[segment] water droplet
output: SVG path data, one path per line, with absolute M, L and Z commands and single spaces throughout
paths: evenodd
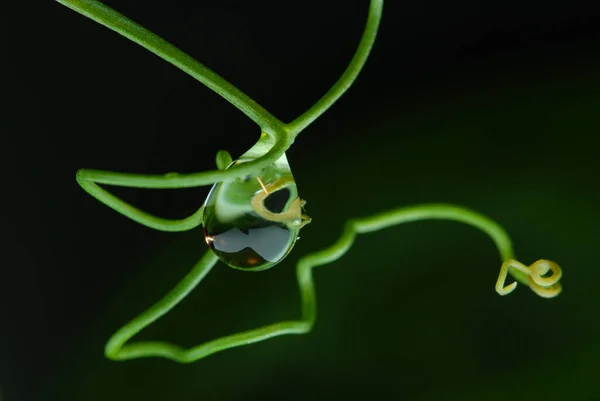
M 301 200 L 298 196 L 297 188 L 285 154 L 272 165 L 264 169 L 258 174 L 242 179 L 216 183 L 212 188 L 205 202 L 203 218 L 205 239 L 208 245 L 223 262 L 232 267 L 244 270 L 262 270 L 272 267 L 286 257 L 296 243 L 302 220 Z M 257 145 L 228 167 L 249 161 L 249 155 Z

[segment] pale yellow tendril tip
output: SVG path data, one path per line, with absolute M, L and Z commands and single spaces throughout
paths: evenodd
M 560 294 L 562 287 L 559 281 L 562 276 L 562 271 L 559 265 L 549 260 L 541 259 L 528 266 L 525 265 L 513 259 L 509 259 L 502 264 L 496 285 L 496 292 L 501 295 L 506 295 L 510 293 L 517 287 L 517 283 L 515 282 L 505 286 L 505 282 L 510 268 L 526 274 L 529 287 L 539 296 L 545 298 L 551 298 Z

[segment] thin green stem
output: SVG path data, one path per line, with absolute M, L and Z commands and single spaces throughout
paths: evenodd
M 198 209 L 195 213 L 185 219 L 173 220 L 155 216 L 139 209 L 115 196 L 98 184 L 144 188 L 178 188 L 193 187 L 212 184 L 233 179 L 258 172 L 263 168 L 271 165 L 284 154 L 285 150 L 290 146 L 291 140 L 287 132 L 277 129 L 276 139 L 268 135 L 262 135 L 256 145 L 260 144 L 262 149 L 268 149 L 265 154 L 250 161 L 238 164 L 226 170 L 215 170 L 189 174 L 170 173 L 163 175 L 146 175 L 83 169 L 77 172 L 76 179 L 80 186 L 89 194 L 102 203 L 125 216 L 139 223 L 151 228 L 163 231 L 183 231 L 192 229 L 202 224 L 202 208 Z M 228 153 L 220 151 L 221 158 L 226 155 L 221 161 L 225 163 L 232 158 Z
M 190 230 L 199 226 L 202 224 L 203 206 L 191 215 L 183 219 L 175 220 L 162 218 L 141 210 L 117 197 L 108 191 L 91 181 L 78 178 L 78 182 L 83 189 L 89 194 L 105 205 L 136 222 L 156 230 L 171 232 L 177 232 Z
M 208 251 L 176 287 L 157 303 L 122 327 L 110 338 L 105 347 L 105 357 L 114 360 L 125 360 L 146 357 L 162 357 L 182 363 L 192 362 L 222 350 L 265 340 L 278 335 L 287 334 L 297 334 L 306 332 L 310 328 L 303 322 L 281 322 L 255 329 L 219 338 L 197 346 L 187 349 L 165 342 L 137 342 L 126 344 L 130 339 L 146 327 L 167 313 L 187 296 L 209 272 L 219 259 L 212 251 Z
M 282 156 L 291 144 L 292 140 L 286 131 L 276 129 L 277 135 L 267 153 L 262 156 L 250 161 L 238 164 L 226 170 L 213 170 L 196 173 L 185 174 L 171 173 L 160 175 L 136 174 L 87 169 L 78 170 L 76 178 L 79 183 L 86 182 L 109 185 L 142 188 L 183 188 L 203 186 L 230 180 L 248 175 L 255 174 L 262 169 L 271 165 Z
M 170 173 L 162 175 L 152 175 L 123 173 L 95 170 L 82 169 L 77 172 L 76 179 L 80 186 L 89 194 L 102 203 L 125 216 L 139 223 L 151 228 L 163 231 L 183 231 L 192 229 L 202 224 L 202 208 L 187 218 L 179 220 L 172 220 L 154 216 L 133 206 L 112 194 L 98 184 L 144 188 L 181 188 L 208 185 L 233 179 L 256 173 L 263 168 L 271 165 L 282 156 L 291 143 L 290 137 L 287 132 L 277 129 L 275 138 L 264 133 L 256 144 L 260 149 L 253 160 L 235 165 L 225 170 L 215 170 L 189 174 Z M 219 151 L 221 167 L 232 157 L 227 152 Z
M 137 222 L 153 229 L 172 232 L 190 230 L 202 224 L 202 207 L 189 217 L 179 220 L 173 220 L 155 216 L 137 208 L 112 194 L 98 184 L 144 188 L 180 188 L 201 186 L 229 180 L 255 173 L 263 168 L 271 165 L 284 154 L 284 152 L 290 145 L 291 140 L 287 132 L 276 129 L 278 134 L 276 138 L 266 135 L 262 135 L 259 141 L 267 151 L 264 155 L 260 156 L 253 160 L 233 166 L 226 170 L 215 170 L 189 174 L 183 174 L 171 173 L 163 175 L 147 175 L 82 169 L 77 172 L 76 179 L 80 186 L 89 194 L 102 203 L 125 216 Z M 225 152 L 229 159 L 229 154 Z
M 171 220 L 151 215 L 119 199 L 98 184 L 144 188 L 181 188 L 202 186 L 253 174 L 272 164 L 284 154 L 300 131 L 317 118 L 337 100 L 352 84 L 364 64 L 375 39 L 382 11 L 383 0 L 372 0 L 365 30 L 355 55 L 344 74 L 326 95 L 310 109 L 288 126 L 282 123 L 254 101 L 217 74 L 190 56 L 153 33 L 107 6 L 96 0 L 56 0 L 60 3 L 126 37 L 174 65 L 198 80 L 227 100 L 257 123 L 267 135 L 271 147 L 266 154 L 252 161 L 237 165 L 226 170 L 222 169 L 189 174 L 148 175 L 84 169 L 78 171 L 76 178 L 84 190 L 106 205 L 137 222 L 152 228 L 167 231 L 181 231 L 197 227 L 201 222 L 201 209 L 187 218 L 180 220 Z
M 383 4 L 383 0 L 371 0 L 366 26 L 358 47 L 350 63 L 340 78 L 324 96 L 316 103 L 299 117 L 286 125 L 294 138 L 309 125 L 319 117 L 337 101 L 350 87 L 354 82 L 362 69 L 374 44 L 382 15 Z
M 139 353 L 140 346 L 135 344 L 125 345 L 128 340 L 144 328 L 158 319 L 172 309 L 192 291 L 198 284 L 209 272 L 219 259 L 214 253 L 209 251 L 200 259 L 189 273 L 164 297 L 154 305 L 122 327 L 110 338 L 105 347 L 105 355 L 111 359 L 126 359 L 144 356 Z M 149 356 L 165 356 L 163 351 L 159 350 L 163 347 L 158 347 L 156 351 L 156 355 L 146 355 Z M 150 351 L 142 346 L 141 348 Z
M 165 231 L 179 231 L 197 227 L 201 223 L 202 207 L 186 220 L 168 220 L 153 216 L 126 203 L 102 188 L 99 184 L 145 188 L 181 188 L 207 185 L 253 174 L 272 164 L 283 155 L 300 132 L 332 106 L 353 83 L 364 65 L 374 43 L 382 14 L 383 0 L 371 0 L 367 23 L 356 53 L 344 73 L 331 89 L 314 105 L 290 124 L 283 124 L 249 97 L 202 64 L 156 35 L 96 0 L 56 0 L 66 6 L 102 24 L 135 42 L 194 77 L 231 103 L 258 124 L 267 135 L 261 137 L 266 152 L 256 159 L 222 170 L 231 161 L 227 154 L 221 154 L 217 164 L 220 170 L 189 174 L 144 175 L 95 170 L 80 170 L 77 174 L 77 181 L 86 191 L 108 206 L 142 224 Z M 188 349 L 165 342 L 138 342 L 126 344 L 131 338 L 172 309 L 193 290 L 217 262 L 218 257 L 209 250 L 176 287 L 161 300 L 117 331 L 106 344 L 105 353 L 108 358 L 118 360 L 146 357 L 162 357 L 183 363 L 193 362 L 219 351 L 260 341 L 283 334 L 300 334 L 310 331 L 315 322 L 317 313 L 315 288 L 312 273 L 312 268 L 333 262 L 343 256 L 353 244 L 357 234 L 373 232 L 398 224 L 429 219 L 450 220 L 465 223 L 481 230 L 491 237 L 504 261 L 498 286 L 500 292 L 511 292 L 515 285 L 503 286 L 507 271 L 518 281 L 525 284 L 552 281 L 542 273 L 552 266 L 557 273 L 551 288 L 540 287 L 538 294 L 545 296 L 543 290 L 554 295 L 561 291 L 557 282 L 560 278 L 560 268 L 547 261 L 540 261 L 528 268 L 513 260 L 513 251 L 509 237 L 497 223 L 482 215 L 462 207 L 440 204 L 431 204 L 400 208 L 366 218 L 348 221 L 340 239 L 328 248 L 301 258 L 297 266 L 297 278 L 300 292 L 302 312 L 300 320 L 280 322 L 216 339 Z
M 302 320 L 312 325 L 316 318 L 316 300 L 312 272 L 312 268 L 333 262 L 345 254 L 351 247 L 355 240 L 357 234 L 363 234 L 378 231 L 393 226 L 405 223 L 427 220 L 448 220 L 464 223 L 482 231 L 492 239 L 499 252 L 501 261 L 512 259 L 514 255 L 511 242 L 507 233 L 498 223 L 483 215 L 463 207 L 445 204 L 425 204 L 400 208 L 364 218 L 349 220 L 340 238 L 336 243 L 321 251 L 310 254 L 300 259 L 297 269 L 297 278 L 301 293 L 302 303 Z M 509 269 L 510 274 L 519 282 L 528 285 L 527 275 L 515 269 Z
M 315 286 L 312 275 L 312 269 L 335 261 L 340 258 L 350 249 L 358 234 L 370 233 L 403 223 L 434 219 L 462 222 L 481 230 L 490 236 L 498 249 L 502 261 L 514 258 L 511 242 L 506 232 L 494 221 L 480 214 L 465 208 L 446 204 L 425 204 L 395 209 L 369 217 L 348 221 L 340 239 L 328 248 L 305 256 L 299 260 L 297 267 L 297 278 L 301 299 L 301 319 L 294 321 L 284 321 L 231 335 L 221 337 L 188 349 L 164 342 L 142 342 L 126 344 L 126 342 L 145 327 L 155 321 L 169 311 L 179 302 L 201 281 L 218 259 L 211 251 L 207 252 L 186 277 L 160 301 L 117 331 L 106 345 L 105 353 L 110 359 L 119 360 L 147 357 L 161 357 L 182 363 L 190 363 L 220 351 L 265 340 L 272 337 L 287 334 L 301 334 L 309 332 L 316 321 L 317 309 Z M 526 275 L 514 269 L 510 273 L 519 281 L 527 284 Z
M 124 36 L 177 67 L 202 83 L 228 101 L 245 114 L 267 132 L 271 134 L 277 129 L 282 130 L 283 124 L 276 118 L 248 96 L 214 72 L 190 56 L 147 29 L 100 2 L 96 0 L 55 0 L 60 3 Z

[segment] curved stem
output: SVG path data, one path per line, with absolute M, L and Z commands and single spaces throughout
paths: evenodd
M 159 175 L 123 173 L 99 170 L 85 169 L 78 170 L 76 178 L 78 182 L 92 182 L 98 184 L 102 184 L 140 188 L 169 188 L 173 189 L 180 188 L 197 187 L 235 179 L 250 174 L 255 174 L 263 168 L 271 165 L 282 156 L 292 143 L 289 134 L 285 131 L 277 129 L 273 144 L 265 154 L 253 160 L 238 164 L 226 170 L 213 170 L 196 173 L 185 174 L 171 173 Z
M 301 320 L 279 322 L 254 329 L 218 338 L 188 349 L 165 342 L 141 342 L 126 344 L 129 339 L 173 308 L 180 301 L 201 281 L 216 262 L 217 258 L 211 251 L 207 252 L 186 277 L 160 301 L 117 331 L 108 342 L 105 348 L 105 354 L 109 359 L 120 360 L 147 357 L 161 357 L 182 363 L 189 363 L 223 350 L 262 341 L 272 337 L 287 334 L 302 334 L 311 331 L 316 319 L 316 297 L 312 269 L 335 261 L 344 255 L 354 243 L 357 234 L 369 233 L 403 223 L 434 219 L 462 222 L 481 230 L 491 237 L 499 251 L 501 260 L 512 260 L 513 254 L 511 242 L 506 232 L 494 221 L 480 214 L 465 208 L 446 204 L 426 204 L 395 209 L 369 217 L 348 221 L 342 235 L 338 241 L 326 249 L 308 255 L 300 259 L 297 266 L 297 279 L 301 297 Z M 520 282 L 527 284 L 527 274 L 515 269 L 509 269 L 510 273 Z
M 174 347 L 165 343 L 164 345 L 153 352 L 146 347 L 134 344 L 128 345 L 124 345 L 128 340 L 144 328 L 161 317 L 172 309 L 191 292 L 208 273 L 219 259 L 212 251 L 208 251 L 197 263 L 191 271 L 181 280 L 177 286 L 158 302 L 154 305 L 122 327 L 110 338 L 105 347 L 105 355 L 110 359 L 127 359 L 145 356 L 166 356 L 164 351 L 159 351 L 166 345 L 166 350 Z M 145 352 L 140 353 L 140 349 L 145 349 Z
M 177 232 L 190 230 L 201 225 L 204 206 L 202 206 L 195 212 L 191 215 L 183 219 L 173 220 L 155 216 L 136 207 L 124 201 L 98 185 L 91 181 L 85 180 L 78 177 L 77 181 L 86 192 L 105 205 L 136 222 L 156 230 L 171 232 Z
M 446 204 L 423 204 L 400 208 L 364 218 L 349 220 L 340 238 L 336 243 L 321 251 L 310 254 L 300 259 L 297 268 L 297 278 L 301 292 L 302 320 L 309 323 L 312 327 L 316 319 L 316 300 L 312 269 L 332 262 L 343 256 L 351 247 L 355 240 L 357 234 L 363 234 L 377 231 L 400 224 L 426 220 L 449 220 L 464 223 L 481 230 L 491 238 L 499 251 L 501 261 L 513 259 L 513 251 L 510 239 L 505 230 L 497 223 L 483 215 L 463 207 Z M 509 272 L 518 282 L 528 285 L 527 275 L 515 269 L 510 269 Z
M 80 169 L 75 176 L 79 185 L 89 194 L 102 203 L 125 216 L 137 222 L 153 229 L 172 232 L 190 230 L 202 224 L 202 207 L 189 217 L 179 220 L 173 220 L 151 215 L 151 214 L 139 209 L 117 197 L 97 184 L 143 188 L 177 188 L 194 187 L 213 184 L 219 182 L 230 180 L 250 174 L 255 174 L 265 167 L 271 165 L 282 156 L 291 143 L 290 137 L 286 131 L 276 129 L 276 138 L 263 134 L 257 143 L 266 153 L 259 155 L 253 160 L 235 165 L 225 170 L 215 170 L 189 174 L 170 173 L 162 175 L 153 175 L 122 173 L 98 170 Z M 231 158 L 227 152 L 220 152 L 222 157 L 226 154 L 225 161 Z
M 316 103 L 299 117 L 286 125 L 294 137 L 296 136 L 334 104 L 348 89 L 354 82 L 364 65 L 374 44 L 382 14 L 383 4 L 383 0 L 371 0 L 366 26 L 358 47 L 350 63 L 340 78 L 324 96 Z
M 244 163 L 240 163 L 225 170 L 221 169 L 190 174 L 169 173 L 164 175 L 151 175 L 135 174 L 83 169 L 77 172 L 76 179 L 80 186 L 89 194 L 110 208 L 135 221 L 151 228 L 163 231 L 183 231 L 192 229 L 202 224 L 202 207 L 189 217 L 179 220 L 172 220 L 154 216 L 133 206 L 119 198 L 97 184 L 145 188 L 181 188 L 208 185 L 237 178 L 250 174 L 255 174 L 265 167 L 271 165 L 283 155 L 285 150 L 290 146 L 290 138 L 287 132 L 278 130 L 276 139 L 264 133 L 255 146 L 261 148 L 260 152 L 255 154 L 255 159 Z M 232 158 L 227 152 L 219 151 L 221 167 L 226 166 L 225 163 Z
M 60 3 L 124 36 L 177 67 L 199 81 L 231 103 L 266 131 L 271 133 L 277 128 L 282 129 L 283 123 L 276 118 L 248 96 L 214 72 L 190 56 L 147 29 L 100 2 L 96 0 L 55 0 Z

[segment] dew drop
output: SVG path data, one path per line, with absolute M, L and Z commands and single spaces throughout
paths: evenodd
M 212 188 L 205 202 L 203 218 L 205 241 L 222 261 L 233 268 L 256 271 L 270 268 L 285 258 L 296 242 L 302 221 L 301 202 L 298 196 L 297 188 L 285 154 L 272 165 L 264 169 L 260 173 L 243 179 L 216 183 Z M 233 163 L 229 167 L 252 160 L 246 157 L 254 148 Z

